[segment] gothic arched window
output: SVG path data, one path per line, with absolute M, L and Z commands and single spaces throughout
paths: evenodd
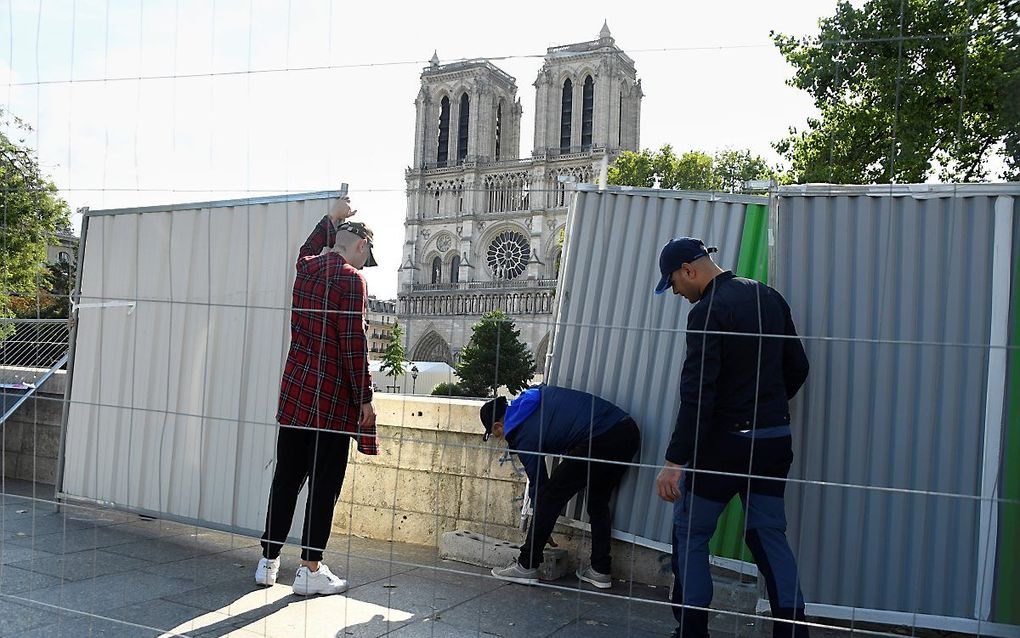
M 487 250 L 487 263 L 494 280 L 513 280 L 525 272 L 530 256 L 530 246 L 526 237 L 515 231 L 504 231 L 495 236 L 490 243 Z
M 497 106 L 494 129 L 494 156 L 497 161 L 501 158 L 502 116 L 502 108 L 503 102 L 501 99 Z
M 623 116 L 623 103 L 624 97 L 622 91 L 620 94 L 619 106 L 618 125 L 618 146 L 622 146 L 622 138 Z
M 451 261 L 450 268 L 450 283 L 459 283 L 459 271 L 461 260 L 459 256 L 454 256 Z
M 431 284 L 437 284 L 441 282 L 442 262 L 441 258 L 437 256 L 434 259 L 432 263 L 431 276 Z
M 461 162 L 466 158 L 468 151 L 469 110 L 470 102 L 467 93 L 463 93 L 460 99 L 460 109 L 458 123 L 458 136 L 457 161 Z
M 445 166 L 448 160 L 449 142 L 450 106 L 450 102 L 449 98 L 444 96 L 441 102 L 439 122 L 437 162 L 439 166 Z
M 571 80 L 567 79 L 564 83 L 562 92 L 561 107 L 560 150 L 564 153 L 569 152 L 571 144 L 571 129 L 572 107 L 573 88 Z
M 583 87 L 581 145 L 584 150 L 589 150 L 592 145 L 593 115 L 594 107 L 594 81 L 589 74 L 585 79 Z

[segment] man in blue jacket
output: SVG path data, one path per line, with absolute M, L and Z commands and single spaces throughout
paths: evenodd
M 659 264 L 662 277 L 655 289 L 657 295 L 669 290 L 694 304 L 687 319 L 687 350 L 680 381 L 680 406 L 675 428 L 665 455 L 666 462 L 656 481 L 658 496 L 674 504 L 673 570 L 674 574 L 673 609 L 678 625 L 674 637 L 703 638 L 708 637 L 708 607 L 712 599 L 708 546 L 720 515 L 734 495 L 740 496 L 746 512 L 745 540 L 765 582 L 773 617 L 774 638 L 808 638 L 807 626 L 786 621 L 804 621 L 804 599 L 799 584 L 796 562 L 786 538 L 784 491 L 793 456 L 788 402 L 805 382 L 810 367 L 793 323 L 789 306 L 780 293 L 765 285 L 720 269 L 709 255 L 716 251 L 697 239 L 683 238 L 668 242 L 661 251 Z
M 612 492 L 619 484 L 629 463 L 640 448 L 640 435 L 636 423 L 619 407 L 592 394 L 555 386 L 541 385 L 527 390 L 508 405 L 503 396 L 486 402 L 479 412 L 487 440 L 491 434 L 506 440 L 511 450 L 521 459 L 530 481 L 530 495 L 534 508 L 531 524 L 517 561 L 507 567 L 492 569 L 493 576 L 509 581 L 532 585 L 538 583 L 538 569 L 543 559 L 543 549 L 548 541 L 560 512 L 572 497 L 587 487 L 587 504 L 592 536 L 591 565 L 577 572 L 578 578 L 602 589 L 611 588 L 611 565 L 610 546 L 612 515 L 609 503 Z M 545 465 L 544 454 L 566 455 L 549 477 Z

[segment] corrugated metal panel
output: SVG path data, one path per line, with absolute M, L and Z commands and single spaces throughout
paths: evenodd
M 812 364 L 812 375 L 794 406 L 796 457 L 792 478 L 867 486 L 943 492 L 971 496 L 980 495 L 992 285 L 993 195 L 953 197 L 951 190 L 936 197 L 880 196 L 881 189 L 843 189 L 836 196 L 783 195 L 779 202 L 776 286 L 789 301 Z M 791 543 L 799 559 L 805 594 L 810 602 L 974 619 L 979 539 L 979 504 L 976 500 L 791 483 L 787 493 Z M 901 341 L 919 341 L 936 345 L 908 345 Z M 964 348 L 937 344 L 973 344 Z
M 793 407 L 797 457 L 791 478 L 810 482 L 789 485 L 790 542 L 799 558 L 806 597 L 821 612 L 843 608 L 877 610 L 927 615 L 924 624 L 941 627 L 939 618 L 976 619 L 989 579 L 977 556 L 997 531 L 981 529 L 980 505 L 982 470 L 996 471 L 998 459 L 985 459 L 985 399 L 1004 378 L 989 379 L 989 347 L 993 292 L 1004 280 L 992 268 L 996 197 L 1020 192 L 1016 185 L 964 186 L 830 187 L 817 185 L 781 189 L 772 283 L 788 297 L 812 363 L 812 375 Z M 659 247 L 671 236 L 694 235 L 721 246 L 720 264 L 733 269 L 738 253 L 745 203 L 710 202 L 681 193 L 608 191 L 579 191 L 571 213 L 549 382 L 597 393 L 632 411 L 643 430 L 642 463 L 659 463 L 674 422 L 687 303 L 651 296 Z M 653 494 L 654 468 L 629 473 L 617 500 L 616 529 L 652 541 L 669 543 L 671 510 Z
M 736 268 L 747 203 L 767 204 L 765 198 L 723 197 L 656 190 L 631 191 L 614 189 L 601 192 L 579 187 L 569 217 L 556 326 L 547 382 L 590 392 L 618 404 L 635 418 L 642 430 L 641 461 L 646 464 L 660 463 L 679 407 L 679 376 L 685 348 L 686 319 L 690 304 L 672 296 L 653 296 L 652 291 L 659 277 L 657 264 L 659 248 L 672 237 L 697 236 L 719 247 L 718 261 L 726 268 Z M 613 522 L 617 530 L 659 543 L 671 543 L 672 510 L 654 494 L 655 468 L 630 469 L 617 495 Z
M 81 303 L 134 299 L 136 308 L 83 308 L 79 311 L 73 384 L 67 424 L 62 489 L 63 493 L 236 529 L 261 531 L 275 452 L 275 415 L 280 373 L 289 337 L 287 311 L 298 247 L 332 202 L 315 193 L 307 200 L 291 197 L 210 208 L 177 205 L 166 210 L 95 212 L 88 216 Z

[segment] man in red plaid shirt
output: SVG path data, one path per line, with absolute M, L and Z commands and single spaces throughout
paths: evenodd
M 344 221 L 355 213 L 345 195 L 331 208 L 330 213 L 319 222 L 300 249 L 293 291 L 290 346 L 281 384 L 277 420 L 281 424 L 277 444 L 277 462 L 270 494 L 265 532 L 262 538 L 263 556 L 256 571 L 256 584 L 274 586 L 279 572 L 281 550 L 289 532 L 299 492 L 307 480 L 309 487 L 302 533 L 302 565 L 298 568 L 292 590 L 299 595 L 332 594 L 346 591 L 347 581 L 334 575 L 321 560 L 331 529 L 334 509 L 340 493 L 346 469 L 350 442 L 354 439 L 360 453 L 378 455 L 371 379 L 368 370 L 366 327 L 367 287 L 358 269 L 376 265 L 372 252 L 373 232 L 363 224 Z

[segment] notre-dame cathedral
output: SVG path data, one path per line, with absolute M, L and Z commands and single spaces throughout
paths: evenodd
M 520 158 L 522 108 L 515 79 L 484 58 L 441 65 L 436 55 L 421 74 L 421 87 L 417 97 L 413 165 L 406 170 L 407 206 L 402 263 L 399 271 L 398 316 L 406 331 L 409 359 L 455 363 L 471 335 L 471 328 L 485 312 L 500 309 L 511 315 L 542 370 L 549 342 L 564 228 L 573 183 L 593 183 L 605 158 L 610 162 L 623 150 L 638 150 L 642 91 L 632 59 L 617 46 L 606 24 L 595 40 L 549 48 L 534 84 L 536 91 L 534 145 L 530 157 Z

